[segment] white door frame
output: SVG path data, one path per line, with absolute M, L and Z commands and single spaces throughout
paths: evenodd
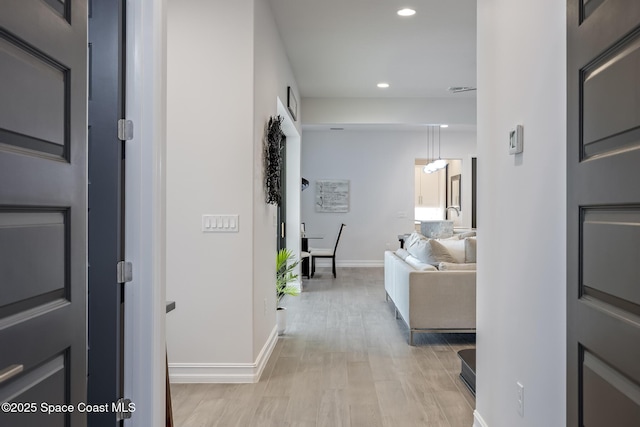
M 300 228 L 301 220 L 301 137 L 282 100 L 278 96 L 277 101 L 277 114 L 283 117 L 281 128 L 286 138 L 287 149 L 286 160 L 286 220 L 287 224 L 286 243 L 286 248 L 290 249 L 296 257 L 300 254 L 301 248 L 301 232 Z M 298 265 L 295 271 L 298 276 L 297 282 L 294 284 L 302 291 L 301 278 L 301 265 Z
M 127 142 L 126 154 L 125 221 L 125 258 L 133 263 L 133 281 L 125 286 L 125 397 L 135 403 L 136 409 L 130 420 L 125 421 L 125 426 L 159 426 L 165 423 L 166 341 L 165 336 L 165 197 L 166 111 L 166 0 L 127 0 L 127 39 L 126 104 L 127 118 L 134 121 L 134 139 Z

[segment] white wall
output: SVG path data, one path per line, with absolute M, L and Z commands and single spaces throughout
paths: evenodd
M 254 360 L 273 331 L 275 324 L 276 305 L 275 280 L 275 265 L 277 228 L 275 223 L 276 209 L 273 205 L 267 205 L 265 200 L 263 164 L 263 139 L 266 125 L 270 116 L 290 114 L 282 106 L 287 104 L 287 87 L 291 86 L 298 93 L 296 83 L 285 52 L 270 8 L 267 0 L 255 0 L 255 74 L 254 79 L 255 101 L 253 166 L 254 170 L 253 188 L 254 210 L 254 238 L 253 259 L 246 259 L 243 264 L 245 269 L 253 264 L 254 293 L 253 298 Z M 283 125 L 283 131 L 289 135 L 287 139 L 287 171 L 288 187 L 299 195 L 300 181 L 300 125 L 301 115 L 298 111 L 297 122 L 292 122 L 289 115 Z M 288 243 L 288 247 L 295 253 L 299 252 L 300 235 L 299 229 L 300 201 L 290 197 L 287 201 L 287 222 L 295 222 L 297 217 L 297 226 L 289 228 L 291 237 L 298 236 L 291 240 L 298 243 L 298 249 Z M 278 110 L 278 98 L 281 102 Z M 290 181 L 295 181 L 293 188 Z
M 167 216 L 167 298 L 177 302 L 177 308 L 167 325 L 170 362 L 252 362 L 253 311 L 252 306 L 253 276 L 246 255 L 253 247 L 253 113 L 253 0 L 228 2 L 200 0 L 169 0 L 168 8 Z M 201 214 L 238 214 L 240 233 L 203 234 L 201 230 Z
M 172 379 L 184 382 L 255 381 L 256 365 L 265 362 L 271 347 L 275 342 L 275 239 L 274 208 L 265 204 L 263 184 L 263 135 L 269 116 L 277 114 L 277 98 L 286 99 L 287 86 L 296 87 L 266 0 L 237 0 L 233 2 L 200 0 L 168 0 L 167 230 L 167 298 L 178 303 L 167 324 L 169 357 Z M 202 214 L 239 214 L 239 233 L 201 233 Z
M 477 293 L 477 375 L 476 426 L 503 427 L 565 426 L 565 351 L 566 197 L 565 136 L 566 132 L 565 3 L 551 0 L 532 2 L 521 0 L 484 0 L 478 2 L 478 213 L 479 235 Z M 508 130 L 516 124 L 524 125 L 524 152 L 516 157 L 507 152 Z M 524 385 L 525 406 L 523 419 L 516 412 L 516 381 Z
M 455 97 L 445 98 L 304 98 L 303 103 L 305 114 L 305 124 L 394 124 L 425 123 L 425 117 L 429 117 L 429 123 L 445 123 L 453 125 L 474 125 L 476 121 L 476 98 L 462 94 Z
M 346 224 L 338 249 L 337 265 L 382 265 L 384 250 L 400 247 L 396 235 L 414 231 L 414 163 L 416 158 L 426 157 L 426 131 L 356 131 L 346 130 L 342 131 L 304 131 L 302 146 L 302 175 L 310 181 L 310 187 L 302 193 L 302 221 L 306 223 L 306 230 L 309 235 L 325 235 L 325 240 L 311 242 L 312 246 L 332 247 L 340 224 Z M 469 209 L 468 220 L 470 226 L 470 203 L 471 185 L 471 158 L 475 153 L 475 132 L 442 129 L 442 158 L 462 158 L 463 176 L 463 205 Z M 324 179 L 350 179 L 350 211 L 346 213 L 319 213 L 315 211 L 315 181 Z

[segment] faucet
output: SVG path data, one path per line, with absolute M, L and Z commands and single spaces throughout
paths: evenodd
M 457 216 L 460 216 L 460 212 L 459 208 L 458 208 L 454 206 L 450 206 L 445 209 L 445 213 L 447 213 L 449 209 L 453 209 L 456 212 Z

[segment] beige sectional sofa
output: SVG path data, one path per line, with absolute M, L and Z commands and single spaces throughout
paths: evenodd
M 475 237 L 469 237 L 446 239 L 428 239 L 418 233 L 414 233 L 407 240 L 406 249 L 385 252 L 384 265 L 384 277 L 387 299 L 393 302 L 397 315 L 399 314 L 408 326 L 410 331 L 409 343 L 413 346 L 413 334 L 417 332 L 476 332 L 476 300 Z

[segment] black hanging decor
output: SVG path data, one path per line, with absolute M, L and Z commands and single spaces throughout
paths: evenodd
M 281 128 L 283 118 L 279 115 L 270 118 L 267 127 L 265 141 L 265 153 L 264 157 L 265 161 L 265 182 L 266 202 L 280 207 L 281 199 L 281 170 L 282 166 L 281 148 L 284 135 Z

